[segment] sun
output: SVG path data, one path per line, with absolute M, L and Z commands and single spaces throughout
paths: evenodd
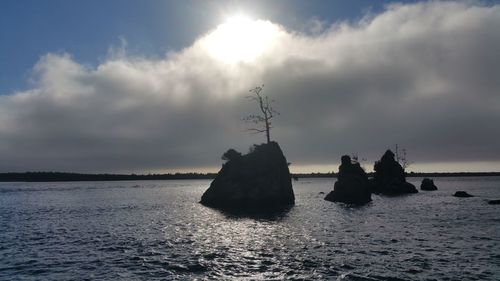
M 279 26 L 268 21 L 262 20 L 254 20 L 242 15 L 230 17 L 225 23 L 221 24 L 204 38 L 202 43 L 208 52 L 214 57 L 228 63 L 251 62 L 269 50 L 280 34 L 281 30 Z

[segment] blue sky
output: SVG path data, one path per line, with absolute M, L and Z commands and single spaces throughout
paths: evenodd
M 369 169 L 385 150 L 397 144 L 407 149 L 412 171 L 500 171 L 500 136 L 498 125 L 500 118 L 500 32 L 500 1 L 375 1 L 371 0 L 325 1 L 282 0 L 278 1 L 163 1 L 99 0 L 77 1 L 55 0 L 1 0 L 0 6 L 0 171 L 142 172 L 189 171 L 216 171 L 221 165 L 220 155 L 230 147 L 245 153 L 250 145 L 264 141 L 261 135 L 249 135 L 242 117 L 255 113 L 255 106 L 244 98 L 252 87 L 265 84 L 265 94 L 277 100 L 276 107 L 281 114 L 275 121 L 271 135 L 283 148 L 293 171 L 302 172 L 336 170 L 341 156 L 354 153 L 367 160 L 365 166 Z M 227 21 L 231 16 L 247 14 L 249 19 Z
M 26 88 L 33 65 L 45 54 L 65 52 L 71 54 L 74 59 L 82 63 L 94 65 L 105 58 L 110 46 L 119 46 L 122 37 L 127 41 L 128 52 L 143 56 L 162 56 L 169 50 L 178 50 L 190 45 L 196 38 L 224 21 L 226 16 L 235 13 L 244 12 L 255 18 L 268 19 L 295 30 L 303 29 L 305 24 L 313 18 L 329 22 L 357 20 L 368 12 L 379 12 L 388 1 L 359 0 L 339 1 L 313 1 L 291 0 L 269 1 L 202 1 L 184 0 L 180 1 L 98 0 L 75 1 L 57 0 L 1 0 L 0 5 L 0 70 L 0 94 L 8 94 L 14 91 Z M 397 1 L 400 3 L 416 1 Z

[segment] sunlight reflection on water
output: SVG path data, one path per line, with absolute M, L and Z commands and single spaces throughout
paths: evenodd
M 85 279 L 116 280 L 268 279 L 313 280 L 497 280 L 500 276 L 500 233 L 498 207 L 486 204 L 486 198 L 500 198 L 500 178 L 451 178 L 434 180 L 439 188 L 437 192 L 421 192 L 413 196 L 391 197 L 375 196 L 370 204 L 360 207 L 352 207 L 323 200 L 324 194 L 332 189 L 333 179 L 303 179 L 294 183 L 297 205 L 286 212 L 268 215 L 254 214 L 245 216 L 226 213 L 205 207 L 197 202 L 210 181 L 104 182 L 82 183 L 0 183 L 0 280 L 55 280 L 80 278 Z M 472 198 L 462 199 L 450 196 L 454 191 L 462 189 L 476 195 Z

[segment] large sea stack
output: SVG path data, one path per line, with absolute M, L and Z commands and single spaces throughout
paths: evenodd
M 336 202 L 341 202 L 349 204 L 364 204 L 371 201 L 371 196 L 370 183 L 365 172 L 357 162 L 352 162 L 349 156 L 346 155 L 341 157 L 341 164 L 339 168 L 338 178 L 334 186 L 334 190 L 329 193 L 325 198 L 325 200 Z
M 251 151 L 246 155 L 242 155 L 233 150 L 229 150 L 225 155 L 230 155 L 224 159 L 228 160 L 222 167 L 208 189 L 206 190 L 201 199 L 201 203 L 207 206 L 223 209 L 244 210 L 254 210 L 283 209 L 294 204 L 294 196 L 288 164 L 278 143 L 274 142 L 270 142 L 266 144 L 255 145 Z
M 418 191 L 414 185 L 410 183 L 406 182 L 405 173 L 403 168 L 395 159 L 395 155 L 391 150 L 387 150 L 380 160 L 375 163 L 374 168 L 374 193 L 378 193 L 386 195 L 396 195 L 412 193 L 417 193 Z

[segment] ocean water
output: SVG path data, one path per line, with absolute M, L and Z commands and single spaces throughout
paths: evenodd
M 207 208 L 197 202 L 211 181 L 194 181 L 77 182 L 67 183 L 0 183 L 0 280 L 261 280 L 500 280 L 500 206 L 487 204 L 486 199 L 500 198 L 500 177 L 477 178 L 435 178 L 439 190 L 398 197 L 373 196 L 373 202 L 359 208 L 322 200 L 332 188 L 334 179 L 303 179 L 293 183 L 297 204 L 286 212 L 271 214 L 234 215 Z M 477 196 L 472 198 L 456 198 L 451 196 L 456 190 L 465 190 Z M 412 183 L 419 183 L 419 178 L 409 178 Z

